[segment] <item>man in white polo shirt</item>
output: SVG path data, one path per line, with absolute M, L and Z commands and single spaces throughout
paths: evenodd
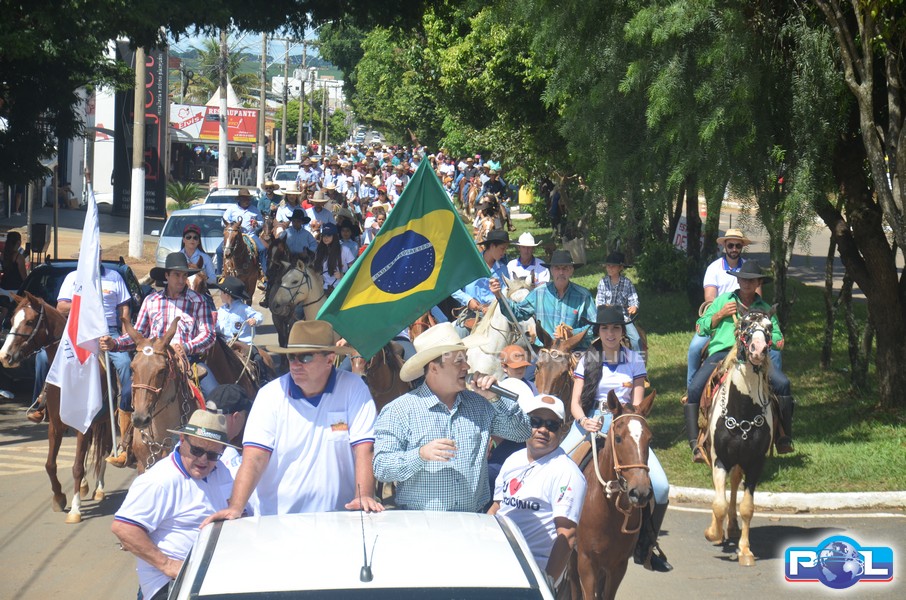
M 496 480 L 494 500 L 488 514 L 502 514 L 513 520 L 525 538 L 540 569 L 544 570 L 552 582 L 558 581 L 563 574 L 575 542 L 577 525 L 585 497 L 586 480 L 574 462 L 559 446 L 559 433 L 563 426 L 565 413 L 562 401 L 554 396 L 540 394 L 525 400 L 520 399 L 520 405 L 530 419 L 532 434 L 526 442 L 526 448 L 513 453 L 504 463 Z
M 142 597 L 148 600 L 166 599 L 169 584 L 177 575 L 199 532 L 199 527 L 206 516 L 227 506 L 233 480 L 229 470 L 220 459 L 228 444 L 226 416 L 197 409 L 186 425 L 173 433 L 180 433 L 180 442 L 169 457 L 157 463 L 133 482 L 121 507 L 115 514 L 112 531 L 119 539 L 123 549 L 135 554 Z
M 511 278 L 523 278 L 527 276 L 531 277 L 530 283 L 532 287 L 545 283 L 550 282 L 550 271 L 544 265 L 542 260 L 534 256 L 534 250 L 540 243 L 536 242 L 532 234 L 528 232 L 524 232 L 518 239 L 515 245 L 518 249 L 519 253 L 519 257 L 512 260 L 506 265 Z
M 266 351 L 288 355 L 290 372 L 260 389 L 249 414 L 244 433 L 242 463 L 237 473 L 229 507 L 212 515 L 205 522 L 239 518 L 253 490 L 257 491 L 260 514 L 265 515 L 348 510 L 382 511 L 383 507 L 373 497 L 375 482 L 372 466 L 374 435 L 375 406 L 367 387 L 359 376 L 335 369 L 333 365 L 336 354 L 348 354 L 350 349 L 336 345 L 337 337 L 330 324 L 322 321 L 297 321 L 291 330 L 286 347 L 267 347 Z

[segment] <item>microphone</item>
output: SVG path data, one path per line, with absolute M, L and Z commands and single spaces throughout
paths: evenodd
M 496 383 L 494 383 L 487 389 L 501 397 L 505 397 L 514 401 L 518 401 L 518 394 L 501 386 Z M 466 383 L 471 384 L 474 378 L 474 373 L 469 373 L 466 378 Z

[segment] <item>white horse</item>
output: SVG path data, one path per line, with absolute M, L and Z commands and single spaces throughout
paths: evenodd
M 498 380 L 504 378 L 498 354 L 508 345 L 521 342 L 523 336 L 515 330 L 506 310 L 501 308 L 496 300 L 492 301 L 484 315 L 471 332 L 470 336 L 482 337 L 486 339 L 485 343 L 467 350 L 467 356 L 471 371 L 494 375 Z M 530 277 L 511 279 L 505 278 L 507 298 L 515 303 L 523 300 L 531 290 Z M 530 341 L 535 338 L 534 319 L 520 322 L 520 330 L 528 334 Z

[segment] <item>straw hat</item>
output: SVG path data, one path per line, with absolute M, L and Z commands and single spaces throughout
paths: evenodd
M 328 352 L 346 355 L 351 354 L 350 348 L 346 346 L 336 346 L 338 338 L 331 324 L 325 321 L 297 321 L 293 326 L 289 334 L 286 347 L 276 346 L 264 346 L 265 350 L 270 353 L 285 354 Z
M 274 190 L 279 189 L 279 184 L 278 184 L 271 180 L 268 180 L 262 185 L 262 189 L 266 191 L 267 190 Z
M 325 195 L 323 190 L 319 190 L 314 193 L 314 196 L 309 200 L 313 203 L 324 204 L 330 202 L 330 198 Z
M 751 240 L 745 236 L 745 234 L 739 229 L 732 228 L 727 230 L 724 236 L 718 237 L 716 241 L 719 245 L 724 245 L 727 240 L 733 239 L 737 239 L 741 241 L 744 247 L 751 244 Z
M 431 361 L 448 353 L 468 350 L 470 348 L 479 346 L 487 341 L 483 336 L 469 336 L 465 338 L 460 338 L 453 324 L 446 322 L 433 326 L 417 337 L 413 342 L 416 353 L 405 362 L 400 371 L 400 378 L 406 382 L 411 382 L 424 374 L 424 367 Z
M 229 443 L 229 438 L 227 432 L 227 421 L 225 415 L 211 412 L 202 409 L 198 409 L 192 414 L 187 424 L 176 430 L 166 430 L 169 432 L 211 441 L 235 448 L 240 449 Z

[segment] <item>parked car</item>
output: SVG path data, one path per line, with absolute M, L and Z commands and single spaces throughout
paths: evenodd
M 298 165 L 285 164 L 275 168 L 271 179 L 280 186 L 280 189 L 284 191 L 288 189 L 295 190 L 296 186 L 295 182 L 299 169 Z
M 77 269 L 78 264 L 76 260 L 48 260 L 33 267 L 17 293 L 22 296 L 26 292 L 41 298 L 51 305 L 56 307 L 59 291 L 66 276 Z M 130 311 L 133 321 L 144 299 L 153 289 L 149 286 L 140 284 L 136 276 L 121 256 L 120 261 L 101 261 L 105 267 L 117 270 L 122 276 L 131 294 Z M 33 358 L 15 370 L 3 369 L 4 374 L 14 380 L 31 379 L 34 375 Z M 4 337 L 9 328 L 9 314 L 3 321 Z
M 204 209 L 212 209 L 224 211 L 233 205 L 237 204 L 239 192 L 241 188 L 223 188 L 211 190 L 202 202 L 192 207 L 193 210 Z M 260 195 L 257 189 L 253 188 L 247 188 L 255 199 Z
M 554 599 L 520 531 L 507 517 L 470 513 L 408 511 L 387 510 L 381 513 L 340 512 L 252 517 L 212 524 L 201 532 L 170 593 L 169 599 L 227 598 L 234 600 L 274 598 L 332 598 L 381 600 L 406 600 L 411 598 L 500 600 Z M 367 554 L 372 578 L 362 577 L 363 551 Z
M 197 224 L 201 230 L 201 237 L 202 247 L 215 261 L 216 269 L 216 250 L 222 242 L 224 225 L 222 219 L 225 209 L 220 209 L 218 204 L 212 203 L 213 209 L 204 204 L 188 209 L 178 210 L 171 213 L 162 230 L 152 231 L 152 235 L 160 235 L 155 257 L 157 267 L 164 267 L 167 255 L 181 249 L 183 231 L 187 224 Z

